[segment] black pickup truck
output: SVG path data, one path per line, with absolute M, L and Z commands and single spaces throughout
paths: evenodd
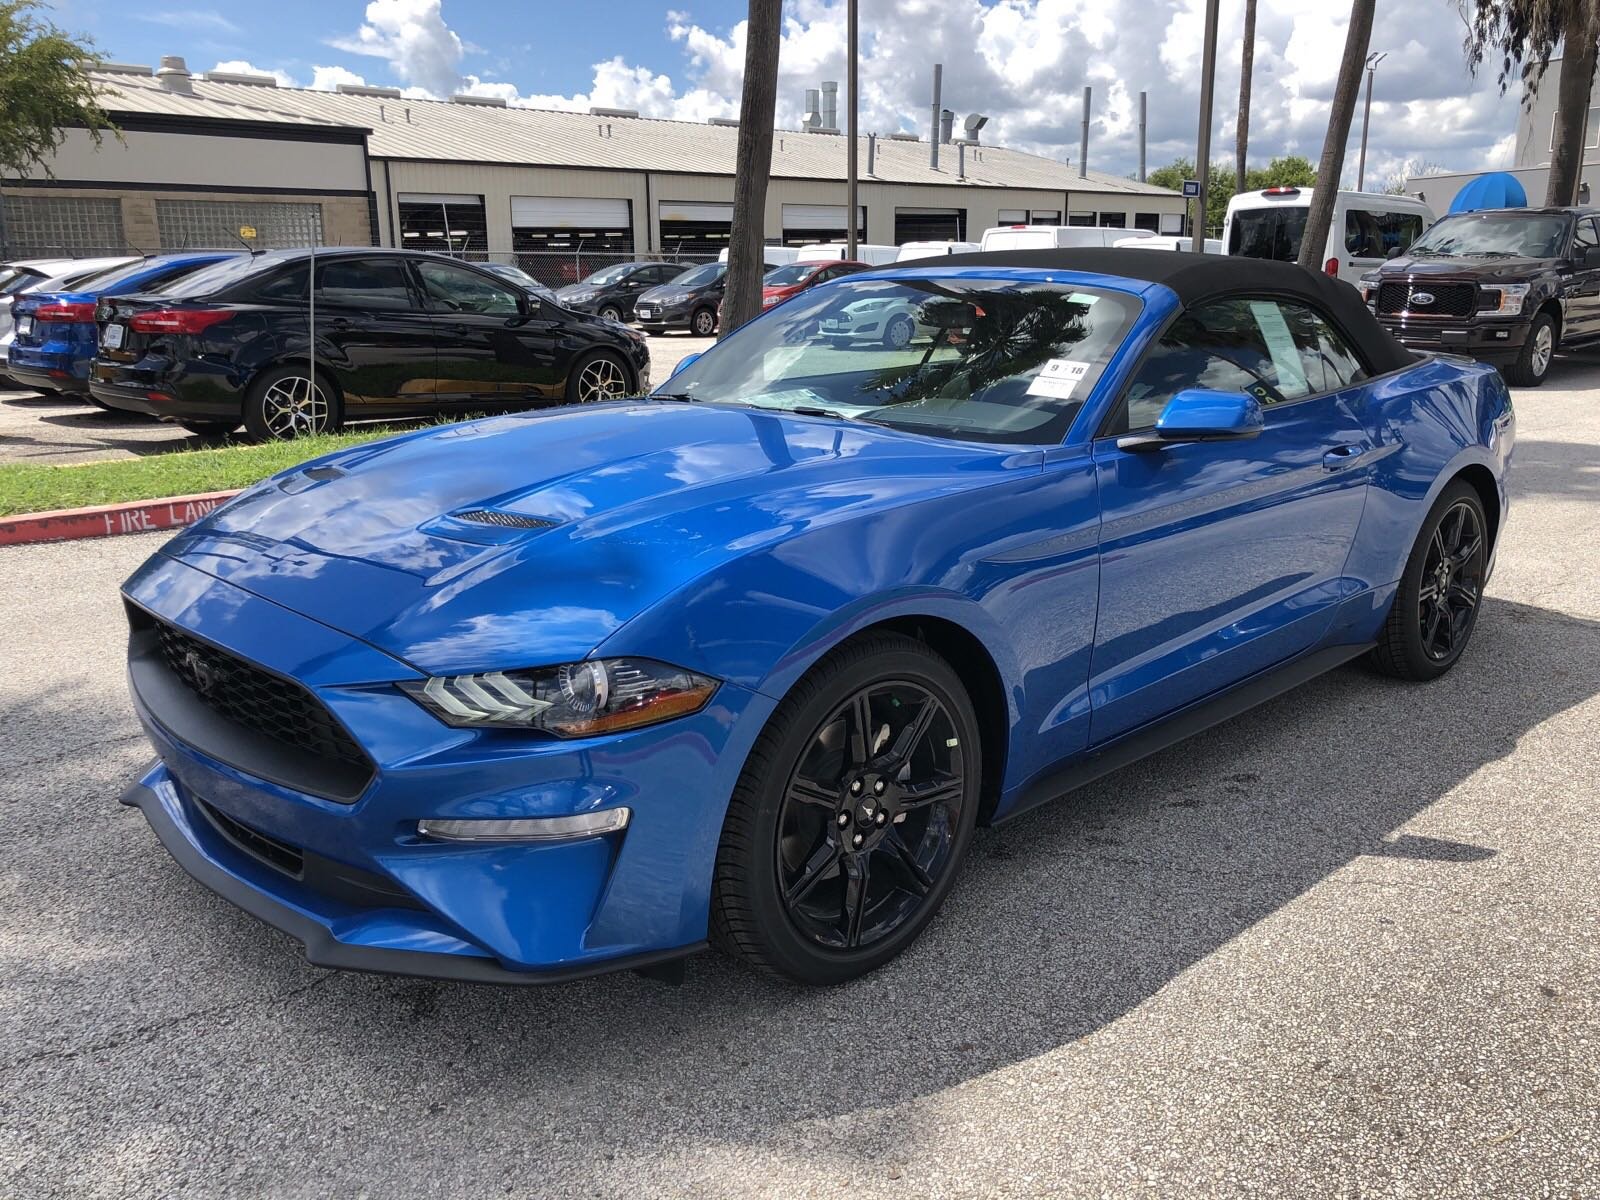
M 1556 349 L 1600 340 L 1600 210 L 1585 208 L 1491 209 L 1450 215 L 1436 222 L 1403 253 L 1362 278 L 1362 293 L 1380 322 L 1408 348 L 1455 352 L 1496 364 L 1512 385 L 1537 386 L 1544 381 Z

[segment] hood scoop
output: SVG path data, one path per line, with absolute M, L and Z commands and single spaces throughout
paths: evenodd
M 456 520 L 503 528 L 524 529 L 546 529 L 555 527 L 558 523 L 552 520 L 499 510 L 489 509 L 471 509 L 451 514 Z

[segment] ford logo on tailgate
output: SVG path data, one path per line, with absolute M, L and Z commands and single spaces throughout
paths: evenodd
M 1409 305 L 1414 306 L 1423 307 L 1432 305 L 1435 301 L 1435 296 L 1431 293 L 1422 291 L 1412 293 L 1409 299 Z

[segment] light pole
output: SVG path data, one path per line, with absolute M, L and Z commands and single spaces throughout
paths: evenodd
M 1364 176 L 1374 77 L 1377 65 L 1387 56 L 1387 52 L 1374 52 L 1367 57 L 1365 69 L 1367 73 L 1365 103 L 1360 151 L 1358 162 L 1358 172 L 1357 191 L 1364 191 Z
M 847 122 L 847 257 L 853 260 L 857 257 L 858 171 L 857 148 L 858 120 L 858 0 L 847 0 L 847 85 L 849 96 L 849 106 Z
M 1207 0 L 1203 41 L 1199 128 L 1198 132 L 1196 168 L 1199 185 L 1196 218 L 1193 234 L 1192 252 L 1203 253 L 1205 248 L 1207 197 L 1209 178 L 1209 153 L 1217 42 L 1219 0 Z

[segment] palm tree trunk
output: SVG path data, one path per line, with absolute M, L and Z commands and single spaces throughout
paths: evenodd
M 771 163 L 781 24 L 781 0 L 749 0 L 745 63 L 736 156 L 736 171 L 726 290 L 723 299 L 719 337 L 759 314 L 761 300 L 765 206 Z
M 1248 136 L 1249 132 L 1249 111 L 1251 96 L 1257 0 L 1246 0 L 1241 57 L 1240 99 L 1236 129 L 1236 168 L 1235 195 L 1244 192 L 1246 185 Z
M 1341 179 L 1345 151 L 1356 105 L 1364 63 L 1367 55 L 1374 15 L 1375 0 L 1353 0 L 1345 46 L 1329 116 L 1329 122 L 1298 259 L 1302 266 L 1315 269 L 1321 266 Z
M 1551 206 L 1563 206 L 1575 203 L 1583 164 L 1583 145 L 1587 111 L 1596 68 L 1597 37 L 1600 33 L 1600 3 L 1595 0 L 1575 0 L 1567 6 L 1563 26 L 1565 52 L 1558 88 L 1553 147 L 1545 203 Z

